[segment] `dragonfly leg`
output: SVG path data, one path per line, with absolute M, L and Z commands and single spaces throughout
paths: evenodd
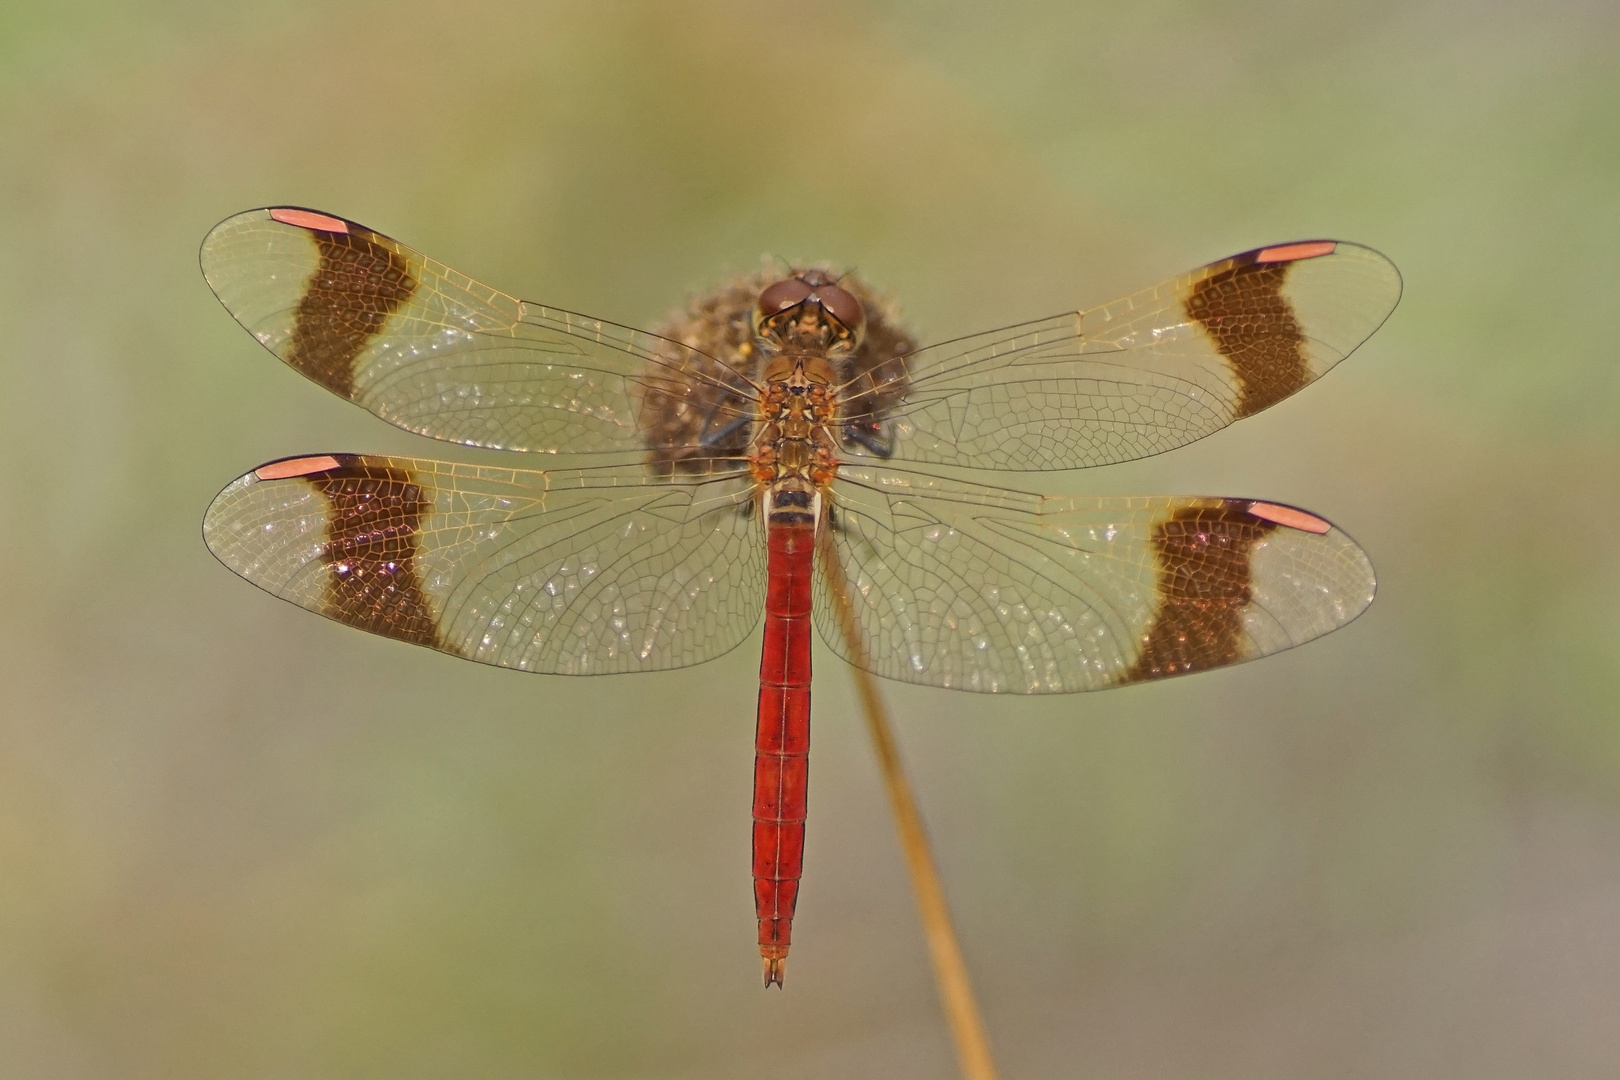
M 742 443 L 735 438 L 753 423 L 753 419 L 745 414 L 737 416 L 720 426 L 716 427 L 717 415 L 723 404 L 742 410 L 742 403 L 729 400 L 725 402 L 718 402 L 711 408 L 704 421 L 699 438 L 700 443 L 706 447 L 730 447 L 733 442 Z
M 878 457 L 886 459 L 891 457 L 895 449 L 893 427 L 889 420 L 863 420 L 848 423 L 843 426 L 842 433 L 845 445 L 859 445 Z

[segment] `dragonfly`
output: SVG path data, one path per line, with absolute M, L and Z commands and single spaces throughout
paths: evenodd
M 204 277 L 230 314 L 272 353 L 310 380 L 407 431 L 466 446 L 516 452 L 510 466 L 330 452 L 267 462 L 228 484 L 205 511 L 204 541 L 224 566 L 273 595 L 352 627 L 499 667 L 563 676 L 662 671 L 707 662 L 744 643 L 763 620 L 753 796 L 752 869 L 764 985 L 782 985 L 802 873 L 808 784 L 812 622 L 833 654 L 874 674 L 907 683 L 989 694 L 1056 694 L 1125 686 L 1218 668 L 1282 651 L 1350 623 L 1374 600 L 1375 574 L 1363 549 L 1322 516 L 1282 503 L 1239 497 L 1098 497 L 1007 489 L 989 474 L 1070 470 L 1138 459 L 1183 446 L 1279 402 L 1322 376 L 1383 324 L 1402 292 L 1398 270 L 1374 249 L 1333 239 L 1286 242 L 1225 258 L 1113 302 L 919 348 L 889 299 L 856 276 L 819 265 L 740 275 L 650 332 L 511 297 L 354 221 L 303 207 L 269 207 L 231 216 L 208 233 L 199 256 Z

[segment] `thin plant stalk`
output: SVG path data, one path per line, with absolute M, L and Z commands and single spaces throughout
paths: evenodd
M 953 1035 L 963 1080 L 997 1080 L 996 1072 L 980 1012 L 918 809 L 901 761 L 889 716 L 872 674 L 859 662 L 851 664 L 855 684 L 879 763 L 910 875 L 941 1001 Z M 822 564 L 839 617 L 840 628 L 851 658 L 863 658 L 866 648 L 856 622 L 842 565 L 829 536 L 821 551 Z

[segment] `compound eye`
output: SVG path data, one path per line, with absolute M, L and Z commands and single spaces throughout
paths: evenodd
M 835 284 L 828 284 L 816 288 L 816 297 L 826 311 L 848 330 L 857 334 L 864 328 L 864 310 L 859 301 L 848 291 Z
M 789 278 L 777 282 L 762 290 L 757 302 L 759 316 L 765 320 L 781 312 L 802 303 L 813 291 L 811 287 L 797 278 Z

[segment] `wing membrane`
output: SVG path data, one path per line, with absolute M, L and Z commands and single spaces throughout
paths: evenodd
M 843 659 L 886 677 L 912 683 L 984 692 L 1051 693 L 1090 690 L 1225 666 L 1281 651 L 1347 624 L 1371 603 L 1376 583 L 1367 557 L 1347 535 L 1305 511 L 1247 500 L 1170 497 L 1136 498 L 1043 497 L 900 470 L 845 465 L 834 488 L 836 524 L 831 539 L 865 648 L 856 654 L 840 634 L 834 572 L 820 576 L 817 618 L 822 637 Z
M 678 343 L 625 327 L 522 301 L 490 288 L 364 226 L 313 211 L 279 208 L 244 212 L 217 225 L 204 240 L 200 256 L 204 275 L 226 309 L 265 346 L 304 375 L 399 427 L 444 440 L 484 447 L 562 454 L 643 453 L 649 448 L 645 407 L 651 398 L 654 413 L 689 406 L 720 418 L 745 415 L 754 390 L 746 378 L 721 361 Z
M 1399 300 L 1402 280 L 1393 264 L 1372 249 L 1341 241 L 1305 241 L 1241 253 L 1090 311 L 1047 318 L 924 348 L 896 362 L 887 382 L 854 393 L 848 411 L 859 412 L 864 397 L 880 402 L 903 379 L 910 391 L 891 412 L 896 460 L 1013 471 L 1070 469 L 1133 460 L 1188 444 L 1301 389 L 1343 359 L 1380 326 Z
M 236 480 L 217 496 L 204 518 L 204 537 L 211 551 L 233 571 L 274 595 L 349 625 L 492 665 L 545 673 L 588 674 L 660 670 L 699 663 L 727 652 L 750 633 L 763 605 L 763 541 L 754 516 L 745 512 L 751 487 L 737 477 L 685 482 L 649 481 L 640 467 L 539 472 L 400 458 L 330 455 L 272 463 Z

